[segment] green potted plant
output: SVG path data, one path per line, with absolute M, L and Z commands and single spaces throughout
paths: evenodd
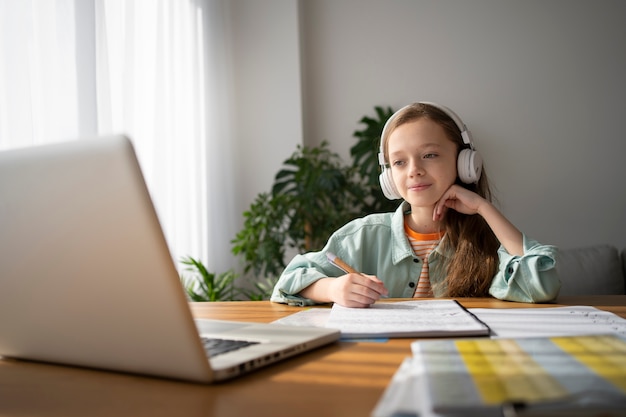
M 233 253 L 244 258 L 244 272 L 253 272 L 255 276 L 268 277 L 277 277 L 285 266 L 285 249 L 294 248 L 298 251 L 304 251 L 320 249 L 330 234 L 340 225 L 361 214 L 359 200 L 363 198 L 363 189 L 355 180 L 355 168 L 343 164 L 338 154 L 330 151 L 326 141 L 318 147 L 309 148 L 300 146 L 283 164 L 282 169 L 276 174 L 271 193 L 262 193 L 258 195 L 248 210 L 244 212 L 244 227 L 233 240 Z
M 367 196 L 362 202 L 362 210 L 364 214 L 394 211 L 398 204 L 397 201 L 388 200 L 383 194 L 379 182 L 380 169 L 378 155 L 380 147 L 380 139 L 385 123 L 394 112 L 391 107 L 384 108 L 375 106 L 376 118 L 365 115 L 359 122 L 365 125 L 364 129 L 354 131 L 353 136 L 357 138 L 357 143 L 351 147 L 350 151 L 353 161 L 352 165 L 362 180 L 363 193 Z
M 235 285 L 235 280 L 238 276 L 232 270 L 220 274 L 210 273 L 202 262 L 191 257 L 186 257 L 180 260 L 182 264 L 187 266 L 185 269 L 186 274 L 180 276 L 181 281 L 188 297 L 192 301 L 229 301 L 235 299 L 239 292 L 238 288 Z

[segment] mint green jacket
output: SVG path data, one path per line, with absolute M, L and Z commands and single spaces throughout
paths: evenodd
M 332 252 L 358 271 L 376 276 L 383 281 L 390 298 L 409 298 L 413 296 L 423 264 L 422 260 L 414 254 L 404 232 L 404 214 L 410 208 L 405 201 L 394 213 L 373 214 L 350 222 L 334 233 L 321 251 L 297 255 L 289 263 L 274 287 L 270 301 L 302 306 L 316 304 L 313 300 L 299 296 L 299 292 L 321 278 L 340 276 L 346 274 L 327 260 L 326 253 Z M 523 256 L 512 256 L 501 246 L 498 251 L 499 269 L 490 286 L 489 293 L 496 298 L 509 301 L 539 303 L 555 300 L 560 288 L 560 281 L 555 269 L 558 250 L 555 246 L 542 245 L 524 236 L 523 240 L 524 252 Z M 436 265 L 446 257 L 439 244 L 428 257 L 431 284 L 436 288 L 442 288 L 436 285 L 446 278 L 437 272 Z M 435 297 L 441 297 L 441 293 L 435 292 Z

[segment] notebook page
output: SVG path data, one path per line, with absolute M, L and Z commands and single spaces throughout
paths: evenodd
M 413 301 L 390 303 L 377 303 L 367 308 L 349 308 L 335 304 L 332 308 L 326 327 L 336 328 L 340 330 L 343 338 L 384 337 L 427 337 L 452 336 L 489 335 L 489 328 L 477 319 L 456 301 L 452 300 L 420 300 Z

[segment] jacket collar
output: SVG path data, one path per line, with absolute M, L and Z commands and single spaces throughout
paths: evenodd
M 397 264 L 408 257 L 413 257 L 414 253 L 406 236 L 404 230 L 404 215 L 410 211 L 410 206 L 408 202 L 403 201 L 393 214 L 391 223 L 392 241 L 392 260 L 393 264 Z
M 403 201 L 393 214 L 391 223 L 392 241 L 392 261 L 394 265 L 402 261 L 408 257 L 414 257 L 414 252 L 406 236 L 404 229 L 404 216 L 410 212 L 411 208 L 408 202 Z M 441 241 L 430 255 L 429 260 L 435 253 L 440 256 L 446 257 L 442 250 Z M 444 234 L 442 241 L 447 238 Z

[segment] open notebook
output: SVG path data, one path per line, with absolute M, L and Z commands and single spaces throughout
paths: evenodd
M 339 331 L 330 329 L 204 320 L 194 320 L 145 184 L 130 140 L 122 136 L 113 136 L 0 152 L 0 356 L 127 372 L 207 383 L 232 377 L 307 350 L 333 342 L 339 338 Z M 246 347 L 208 358 L 201 337 L 209 339 L 250 340 Z

